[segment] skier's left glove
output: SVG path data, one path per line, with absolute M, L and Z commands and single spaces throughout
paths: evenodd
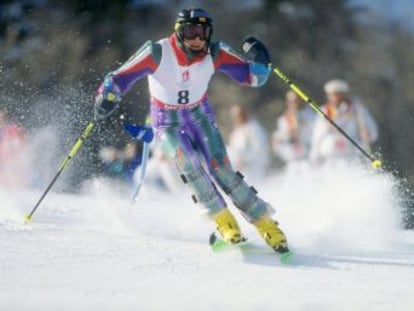
M 108 117 L 116 109 L 119 104 L 121 100 L 121 93 L 119 89 L 113 82 L 111 78 L 107 78 L 109 79 L 105 79 L 104 83 L 101 85 L 95 98 L 95 104 L 94 108 L 95 115 L 95 119 L 102 119 Z
M 241 47 L 247 60 L 251 62 L 250 65 L 251 81 L 250 85 L 254 87 L 258 87 L 265 84 L 271 72 L 271 61 L 269 53 L 267 49 L 263 43 L 254 37 L 247 37 L 243 42 Z
M 153 132 L 152 127 L 148 126 L 143 126 L 130 124 L 126 124 L 125 123 L 124 128 L 134 139 L 138 139 L 144 142 L 149 143 L 153 140 L 154 136 Z
M 257 63 L 265 65 L 270 65 L 271 61 L 270 55 L 267 48 L 266 47 L 261 41 L 256 38 L 252 36 L 247 38 L 242 42 L 241 48 L 244 53 L 246 58 L 251 61 Z

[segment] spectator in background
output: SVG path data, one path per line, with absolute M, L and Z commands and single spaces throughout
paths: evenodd
M 151 156 L 148 161 L 146 172 L 145 181 L 145 185 L 149 184 L 163 190 L 170 192 L 176 192 L 181 191 L 184 185 L 178 175 L 174 166 L 165 154 L 163 150 L 156 141 L 151 144 Z
M 0 185 L 8 187 L 23 187 L 28 186 L 30 173 L 29 170 L 29 159 L 27 155 L 26 140 L 26 135 L 23 129 L 18 124 L 11 121 L 8 117 L 5 111 L 0 110 Z
M 377 126 L 370 112 L 357 98 L 350 96 L 349 92 L 350 90 L 348 83 L 342 80 L 337 79 L 326 82 L 324 88 L 327 98 L 327 102 L 321 109 L 334 121 L 354 140 L 369 152 L 371 148 L 371 144 L 377 140 L 378 136 Z M 311 150 L 311 159 L 313 163 L 321 163 L 327 160 L 334 159 L 351 159 L 356 157 L 356 152 L 355 147 L 336 129 L 331 124 L 321 117 L 318 117 L 314 125 Z
M 123 149 L 118 149 L 112 146 L 108 146 L 101 149 L 99 153 L 100 157 L 103 161 L 105 166 L 106 173 L 109 177 L 121 180 L 129 184 L 133 184 L 133 174 L 137 166 L 139 166 L 141 158 L 137 151 L 137 146 L 131 143 L 126 145 Z
M 124 148 L 122 152 L 122 156 L 121 157 L 123 162 L 124 172 L 125 179 L 128 184 L 133 184 L 134 182 L 134 173 L 137 167 L 141 164 L 141 160 L 142 156 L 141 155 L 138 151 L 137 145 L 134 143 L 128 143 Z
M 312 130 L 315 114 L 308 106 L 303 107 L 303 102 L 297 94 L 290 89 L 286 94 L 285 105 L 286 103 L 286 108 L 283 114 L 277 119 L 277 128 L 272 137 L 272 147 L 275 154 L 283 160 L 286 164 L 302 160 L 307 159 L 309 154 L 311 135 L 312 137 Z
M 230 112 L 233 125 L 233 129 L 229 137 L 229 144 L 227 148 L 231 162 L 237 170 L 241 170 L 246 177 L 252 180 L 257 180 L 264 177 L 269 163 L 269 157 L 268 138 L 264 129 L 256 119 L 250 115 L 246 109 L 240 105 L 235 105 L 231 107 Z

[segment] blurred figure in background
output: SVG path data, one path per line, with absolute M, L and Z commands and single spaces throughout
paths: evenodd
M 354 140 L 370 153 L 371 144 L 377 140 L 378 136 L 378 132 L 376 123 L 368 109 L 364 106 L 361 103 L 357 98 L 350 96 L 349 91 L 350 91 L 348 83 L 342 80 L 336 79 L 327 82 L 324 87 L 327 98 L 327 102 L 321 109 L 334 121 Z M 356 149 L 341 133 L 322 117 L 318 117 L 315 123 L 313 133 L 311 151 L 311 157 L 312 163 L 322 163 L 327 160 L 342 159 L 351 159 L 356 157 Z
M 105 147 L 104 147 L 100 150 L 99 155 L 104 164 L 105 168 L 105 172 L 109 177 L 114 178 L 121 178 L 122 180 L 123 170 L 123 164 L 120 157 L 120 151 L 116 148 L 112 146 L 107 146 Z
M 279 157 L 287 164 L 307 159 L 309 154 L 313 123 L 315 118 L 315 114 L 309 106 L 303 107 L 303 102 L 297 94 L 290 89 L 286 94 L 285 105 L 286 103 L 286 108 L 283 114 L 277 119 L 277 128 L 272 137 L 272 147 L 275 154 Z
M 137 166 L 139 166 L 141 158 L 137 151 L 137 148 L 135 144 L 129 143 L 122 149 L 118 149 L 112 146 L 108 146 L 101 149 L 99 153 L 100 157 L 104 163 L 106 173 L 109 177 L 121 180 L 129 184 L 133 184 L 133 174 Z
M 256 181 L 264 177 L 269 163 L 269 157 L 268 138 L 266 132 L 256 118 L 252 117 L 246 109 L 246 108 L 241 105 L 233 105 L 230 110 L 231 119 L 233 124 L 233 129 L 229 137 L 228 151 L 231 162 L 235 167 L 238 170 L 242 171 L 245 176 L 250 180 Z
M 137 145 L 134 143 L 127 143 L 122 152 L 122 158 L 124 165 L 124 172 L 125 180 L 127 183 L 132 185 L 134 182 L 134 173 L 136 169 L 141 163 L 141 154 L 138 150 Z
M 149 184 L 154 186 L 160 189 L 170 192 L 177 192 L 183 188 L 183 184 L 180 179 L 173 164 L 168 158 L 165 154 L 163 150 L 157 142 L 151 143 L 151 156 L 148 161 L 146 172 L 145 181 L 145 185 Z M 136 173 L 139 171 L 137 169 Z
M 28 186 L 30 173 L 29 170 L 29 163 L 30 159 L 26 155 L 27 151 L 26 140 L 26 135 L 23 129 L 18 124 L 11 121 L 8 117 L 5 111 L 0 110 L 0 185 L 8 187 L 23 187 Z

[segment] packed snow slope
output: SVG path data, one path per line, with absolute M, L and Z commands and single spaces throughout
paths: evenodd
M 285 230 L 296 256 L 290 265 L 281 265 L 276 255 L 269 252 L 251 226 L 240 218 L 242 229 L 249 238 L 262 247 L 263 252 L 244 254 L 237 249 L 215 254 L 210 249 L 207 240 L 213 226 L 192 203 L 187 189 L 175 194 L 167 194 L 146 185 L 134 207 L 129 204 L 128 195 L 103 181 L 89 181 L 82 193 L 77 195 L 50 193 L 39 208 L 31 224 L 23 224 L 23 215 L 29 212 L 40 195 L 40 191 L 22 191 L 0 188 L 0 311 L 39 310 L 251 310 L 414 310 L 414 233 L 400 230 L 398 197 L 394 192 L 393 180 L 388 176 L 346 166 L 340 166 L 317 170 L 295 170 L 273 176 L 256 185 L 260 194 L 277 209 L 276 216 Z

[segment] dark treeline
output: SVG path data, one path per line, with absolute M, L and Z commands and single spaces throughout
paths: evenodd
M 414 147 L 414 135 L 410 134 L 414 121 L 414 31 L 405 28 L 404 21 L 392 21 L 364 7 L 352 6 L 348 0 L 275 0 L 239 1 L 235 0 L 187 1 L 146 1 L 142 0 L 80 1 L 27 0 L 23 1 L 2 1 L 0 5 L 0 107 L 5 108 L 29 130 L 53 123 L 62 139 L 62 150 L 66 150 L 91 115 L 94 92 L 106 73 L 118 66 L 148 39 L 156 40 L 171 34 L 176 11 L 185 6 L 202 7 L 210 11 L 215 21 L 214 38 L 222 40 L 237 48 L 246 35 L 255 34 L 267 44 L 272 54 L 273 62 L 287 73 L 320 104 L 324 101 L 322 86 L 330 78 L 343 78 L 349 82 L 353 91 L 371 109 L 379 124 L 381 136 L 374 149 L 381 155 L 388 169 L 396 172 L 413 184 L 414 168 L 411 158 Z M 276 117 L 283 110 L 281 103 L 286 87 L 273 76 L 265 87 L 258 89 L 242 88 L 226 81 L 227 77 L 217 76 L 211 84 L 211 99 L 217 111 L 220 125 L 224 133 L 228 133 L 228 107 L 237 102 L 252 108 L 269 131 L 274 130 Z M 89 148 L 94 151 L 106 143 L 123 144 L 127 136 L 120 134 L 121 115 L 126 119 L 138 123 L 143 121 L 148 108 L 146 81 L 138 85 L 128 95 L 122 108 L 100 126 L 100 134 L 93 137 Z M 97 166 L 89 165 L 90 169 L 83 169 L 81 173 L 72 168 L 75 183 L 92 174 Z M 96 152 L 84 153 L 79 161 L 96 164 Z

